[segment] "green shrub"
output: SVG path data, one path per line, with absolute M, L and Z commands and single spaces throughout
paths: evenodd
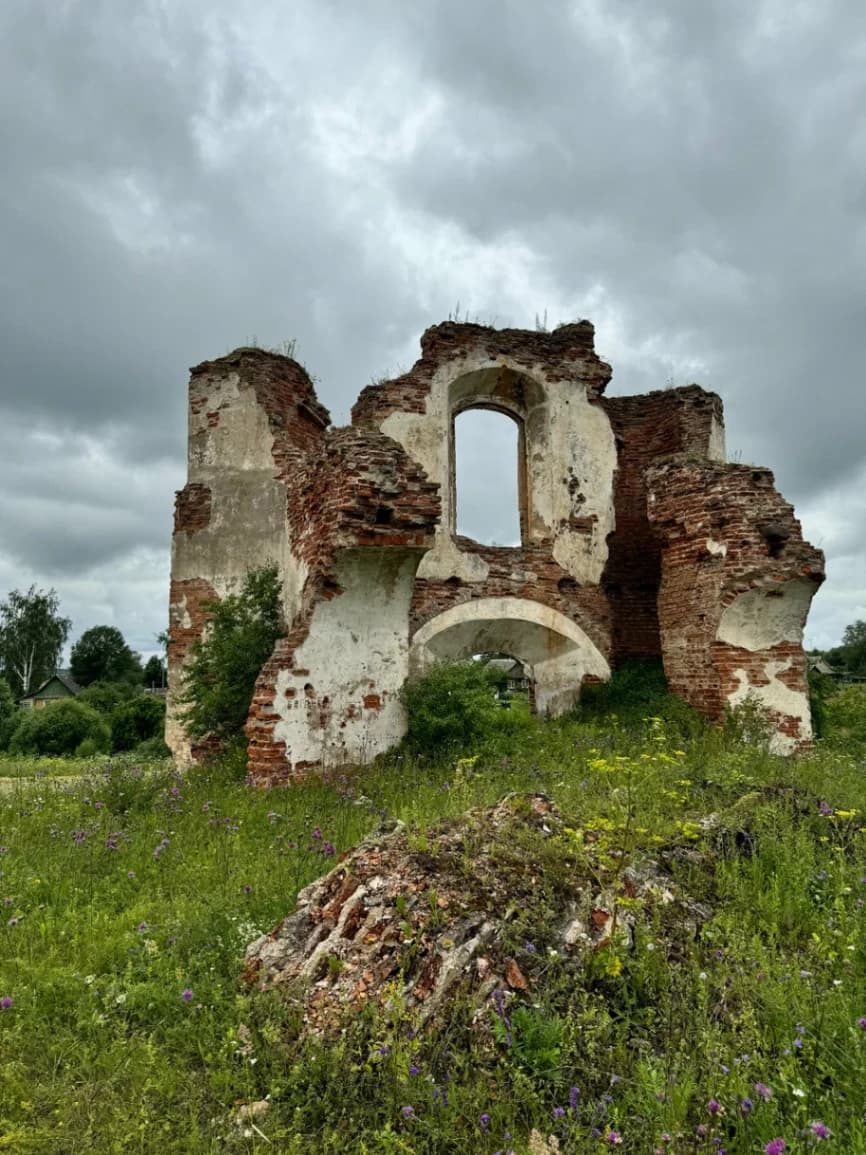
M 185 671 L 185 725 L 189 736 L 193 739 L 211 735 L 226 743 L 241 741 L 257 676 L 285 628 L 282 617 L 280 579 L 275 565 L 248 572 L 240 593 L 206 606 L 212 615 L 207 634 L 195 649 L 191 660 Z
M 854 684 L 843 687 L 824 702 L 824 720 L 823 735 L 830 744 L 843 746 L 860 745 L 866 744 L 866 684 Z
M 158 696 L 142 694 L 118 706 L 112 711 L 110 719 L 112 750 L 118 752 L 135 749 L 141 743 L 162 735 L 164 729 L 166 708 L 164 700 Z
M 42 708 L 22 711 L 22 716 L 10 740 L 9 748 L 12 753 L 57 756 L 75 754 L 84 742 L 90 741 L 92 748 L 87 752 L 92 753 L 108 751 L 110 744 L 110 731 L 106 720 L 93 708 L 75 699 L 65 699 Z
M 656 659 L 627 662 L 615 671 L 608 682 L 583 686 L 577 716 L 582 720 L 615 716 L 626 725 L 633 724 L 642 728 L 647 717 L 660 717 L 681 736 L 698 736 L 708 724 L 696 711 L 680 698 L 670 693 L 661 661 Z
M 503 711 L 495 693 L 505 685 L 505 675 L 483 663 L 471 661 L 435 667 L 421 679 L 406 686 L 404 693 L 408 725 L 405 743 L 412 752 L 434 756 L 458 747 L 467 747 L 493 735 L 502 722 Z
M 0 750 L 4 750 L 8 747 L 9 739 L 17 724 L 20 711 L 16 703 L 11 687 L 5 678 L 0 677 Z
M 112 711 L 123 703 L 130 701 L 137 692 L 137 688 L 129 683 L 99 681 L 93 683 L 82 690 L 76 700 L 92 707 L 103 714 L 110 715 Z

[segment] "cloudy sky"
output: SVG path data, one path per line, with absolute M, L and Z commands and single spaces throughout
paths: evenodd
M 866 7 L 858 0 L 368 0 L 5 0 L 0 7 L 0 327 L 0 593 L 34 584 L 56 587 L 76 636 L 94 624 L 114 624 L 144 653 L 165 624 L 173 493 L 184 481 L 187 368 L 247 341 L 273 346 L 291 338 L 339 424 L 364 383 L 412 364 L 422 329 L 454 312 L 489 323 L 527 327 L 587 316 L 596 323 L 598 352 L 614 365 L 613 394 L 697 381 L 725 397 L 730 457 L 771 466 L 811 540 L 827 552 L 829 579 L 814 604 L 807 640 L 829 646 L 866 610 Z M 509 525 L 492 507 L 513 472 L 509 443 L 468 419 L 461 459 L 485 446 L 497 457 L 465 491 L 465 529 L 506 541 Z

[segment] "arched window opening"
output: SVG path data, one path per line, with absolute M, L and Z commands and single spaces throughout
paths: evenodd
M 456 511 L 456 532 L 484 545 L 517 546 L 521 544 L 521 507 L 523 502 L 520 455 L 522 448 L 521 429 L 514 419 L 500 412 L 484 409 L 473 409 L 457 415 L 454 423 Z

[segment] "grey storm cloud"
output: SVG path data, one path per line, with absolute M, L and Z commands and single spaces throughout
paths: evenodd
M 725 397 L 731 451 L 772 467 L 812 539 L 827 550 L 830 579 L 815 604 L 810 635 L 822 644 L 834 643 L 847 621 L 866 616 L 866 390 L 866 12 L 860 0 L 648 0 L 566 0 L 406 3 L 376 0 L 354 9 L 325 0 L 210 0 L 168 6 L 153 0 L 9 0 L 0 11 L 0 139 L 5 165 L 0 191 L 0 423 L 0 589 L 53 583 L 78 632 L 102 621 L 117 624 L 145 651 L 164 624 L 172 492 L 184 482 L 186 368 L 252 339 L 271 346 L 292 338 L 338 423 L 365 382 L 412 363 L 421 331 L 456 308 L 501 325 L 591 317 L 600 353 L 614 364 L 611 392 L 634 392 L 697 380 Z M 465 452 L 487 464 L 460 471 L 459 484 L 470 531 L 504 541 L 514 497 L 510 437 L 469 424 Z

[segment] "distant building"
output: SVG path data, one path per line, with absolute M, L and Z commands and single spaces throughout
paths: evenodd
M 81 687 L 75 682 L 68 670 L 58 670 L 47 679 L 35 690 L 19 700 L 19 704 L 22 708 L 35 709 L 42 708 L 52 702 L 77 696 L 81 691 Z
M 514 658 L 492 658 L 486 663 L 489 667 L 505 674 L 507 682 L 507 689 L 511 692 L 527 691 L 530 686 L 530 680 L 522 663 Z
M 834 678 L 839 678 L 843 676 L 843 672 L 830 665 L 822 655 L 807 655 L 807 664 L 809 672 L 814 672 Z

